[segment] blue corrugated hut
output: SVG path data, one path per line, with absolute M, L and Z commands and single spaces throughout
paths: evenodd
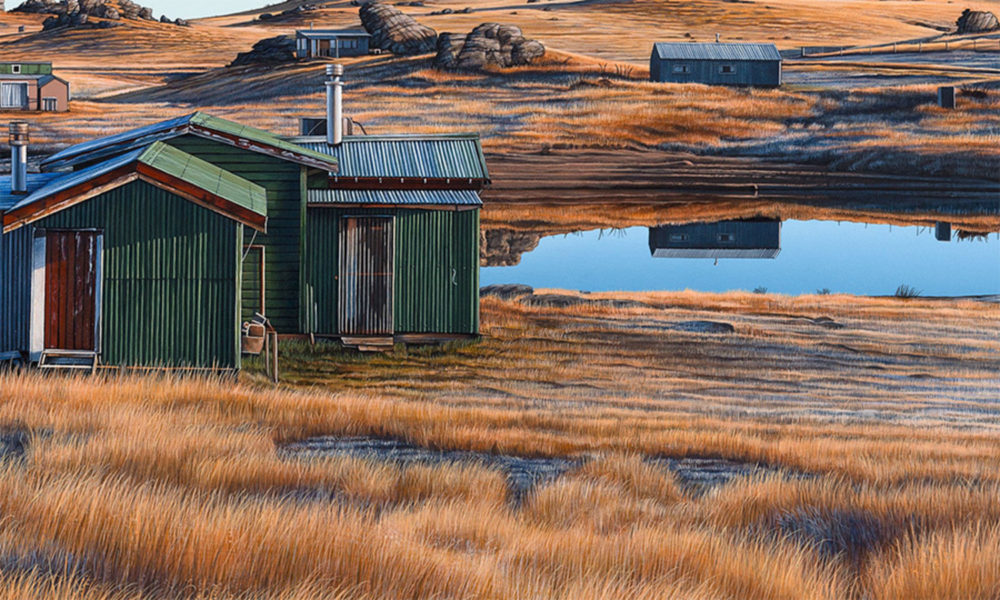
M 782 57 L 774 44 L 758 43 L 655 43 L 650 60 L 650 77 L 653 82 L 696 83 L 713 85 L 776 87 L 781 85 Z
M 780 252 L 781 236 L 781 220 L 759 218 L 761 219 L 731 220 L 708 223 L 694 223 L 675 225 L 665 225 L 649 229 L 649 244 L 651 255 L 658 258 L 776 258 Z

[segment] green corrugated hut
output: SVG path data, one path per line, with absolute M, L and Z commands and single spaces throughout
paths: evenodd
M 339 171 L 309 179 L 304 294 L 308 332 L 318 335 L 336 337 L 357 345 L 446 340 L 479 335 L 479 214 L 482 203 L 477 193 L 490 181 L 478 135 L 418 135 L 392 136 L 344 136 L 339 144 L 330 145 L 322 138 L 293 138 L 294 143 L 336 158 Z
M 0 285 L 27 302 L 19 305 L 19 317 L 6 326 L 7 336 L 20 344 L 14 349 L 41 363 L 62 361 L 79 366 L 96 364 L 149 367 L 235 369 L 240 367 L 239 276 L 244 230 L 266 231 L 267 219 L 265 189 L 164 143 L 157 142 L 57 177 L 40 179 L 4 209 L 3 220 L 4 237 L 17 243 L 4 244 L 10 251 L 0 256 L 4 273 L 10 274 Z
M 362 347 L 469 337 L 478 334 L 479 192 L 489 179 L 477 136 L 349 136 L 333 146 L 314 138 L 291 140 L 201 113 L 194 114 L 73 146 L 42 161 L 46 173 L 30 176 L 25 194 L 0 194 L 5 232 L 0 240 L 0 315 L 23 316 L 0 323 L 0 358 L 23 354 L 39 361 L 46 352 L 94 355 L 103 365 L 239 369 L 239 325 L 256 311 L 265 314 L 281 336 L 329 336 Z M 61 278 L 40 273 L 37 264 L 58 266 Z M 83 306 L 85 317 L 71 323 L 65 315 L 78 314 Z

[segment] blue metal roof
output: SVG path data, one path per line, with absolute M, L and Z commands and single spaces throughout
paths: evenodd
M 385 205 L 436 205 L 481 206 L 482 202 L 477 192 L 470 190 L 380 190 L 310 189 L 308 193 L 308 204 L 347 204 L 351 205 L 362 204 Z
M 297 36 L 312 39 L 327 39 L 353 37 L 373 37 L 369 33 L 363 30 L 330 30 L 332 29 L 322 30 L 313 29 L 309 30 L 296 30 Z
M 462 135 L 379 135 L 345 136 L 342 144 L 335 146 L 328 146 L 324 138 L 316 137 L 291 138 L 292 142 L 309 149 L 336 157 L 338 164 L 337 177 L 388 178 L 422 178 L 490 181 L 487 167 L 478 134 Z
M 26 198 L 26 194 L 15 194 L 11 192 L 11 176 L 0 176 L 0 212 L 5 211 L 17 204 L 22 200 Z M 53 180 L 66 175 L 63 173 L 31 173 L 27 175 L 26 187 L 29 194 L 43 187 Z
M 660 59 L 685 60 L 723 60 L 746 61 L 782 61 L 781 56 L 775 45 L 770 43 L 700 43 L 678 42 L 676 43 L 655 43 L 653 52 L 658 55 Z
M 138 160 L 146 148 L 141 148 L 96 165 L 78 171 L 67 173 L 56 173 L 57 177 L 53 178 L 43 186 L 37 189 L 27 196 L 23 196 L 12 206 L 8 210 L 17 210 L 57 193 L 68 189 Z
M 151 145 L 115 157 L 101 163 L 74 172 L 45 174 L 51 177 L 26 196 L 19 196 L 16 202 L 4 210 L 8 214 L 17 212 L 56 194 L 88 183 L 96 178 L 135 163 L 141 163 L 169 176 L 182 180 L 218 198 L 265 218 L 260 220 L 261 226 L 266 222 L 266 192 L 264 188 L 207 162 L 160 142 L 155 142 Z M 122 171 L 118 177 L 138 177 L 137 171 Z M 82 189 L 93 189 L 92 185 Z
M 210 135 L 216 140 L 238 139 L 243 141 L 234 145 L 316 168 L 337 169 L 337 165 L 327 154 L 314 152 L 291 143 L 266 131 L 247 126 L 200 112 L 195 113 L 82 143 L 67 148 L 42 161 L 43 168 L 60 168 L 93 162 L 141 147 L 145 147 L 156 141 L 162 141 L 190 133 L 197 135 Z

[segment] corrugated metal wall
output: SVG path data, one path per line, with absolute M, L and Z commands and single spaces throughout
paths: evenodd
M 243 229 L 233 221 L 144 182 L 133 182 L 42 220 L 35 226 L 51 228 L 95 228 L 104 230 L 104 252 L 102 322 L 102 364 L 144 366 L 240 367 L 238 306 L 240 294 L 237 275 Z
M 394 218 L 381 217 L 347 217 L 341 220 L 339 248 L 340 254 L 338 266 L 339 284 L 339 318 L 340 330 L 343 335 L 358 336 L 388 336 L 394 333 L 393 321 L 394 245 Z
M 309 208 L 307 222 L 306 280 L 304 292 L 308 318 L 307 325 L 310 332 L 327 335 L 339 335 L 337 312 L 338 225 L 342 215 L 395 215 L 394 290 L 394 323 L 396 333 L 476 334 L 479 330 L 479 210 L 452 211 L 409 209 L 359 209 Z
M 679 83 L 700 83 L 712 85 L 757 86 L 766 87 L 779 86 L 781 81 L 781 63 L 777 61 L 751 61 L 679 60 L 660 60 L 654 56 L 651 60 L 651 77 L 653 81 Z M 673 65 L 684 65 L 689 69 L 688 73 L 673 73 Z M 719 68 L 723 65 L 731 65 L 734 71 L 730 74 L 719 73 Z
M 33 231 L 32 227 L 22 227 L 8 234 L 0 235 L 0 353 L 27 351 L 30 313 L 30 281 Z
M 305 185 L 303 168 L 296 164 L 195 136 L 183 136 L 165 142 L 267 189 L 268 233 L 255 235 L 250 231 L 245 232 L 245 242 L 264 245 L 266 260 L 266 315 L 279 333 L 298 333 L 304 330 L 302 324 L 305 320 L 300 313 L 300 294 L 301 281 L 300 262 L 303 242 L 302 235 L 305 212 Z M 241 315 L 245 320 L 251 317 L 258 304 L 258 292 L 251 280 L 244 288 L 245 292 Z

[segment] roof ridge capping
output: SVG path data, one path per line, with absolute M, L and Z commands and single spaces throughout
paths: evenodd
M 74 145 L 52 155 L 42 161 L 42 169 L 55 169 L 75 166 L 82 163 L 95 162 L 131 151 L 158 141 L 162 141 L 189 134 L 209 139 L 247 150 L 261 153 L 284 160 L 327 171 L 335 171 L 337 167 L 336 158 L 299 146 L 275 134 L 199 111 L 190 114 Z

